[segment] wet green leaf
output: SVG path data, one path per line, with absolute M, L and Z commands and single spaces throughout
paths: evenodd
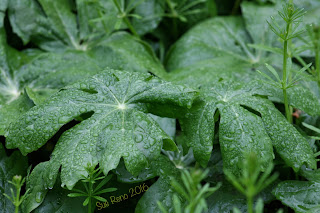
M 39 104 L 49 97 L 59 89 L 78 80 L 91 76 L 99 72 L 102 69 L 97 65 L 95 61 L 88 56 L 77 51 L 68 51 L 62 54 L 52 53 L 36 53 L 35 55 L 29 56 L 10 47 L 7 44 L 4 30 L 1 30 L 0 35 L 0 93 L 0 134 L 3 135 L 5 129 L 9 124 L 36 104 Z
M 192 108 L 180 119 L 181 126 L 184 133 L 190 139 L 187 143 L 193 149 L 196 160 L 203 166 L 206 166 L 211 154 L 213 145 L 214 125 L 216 121 L 214 117 L 216 111 L 220 112 L 219 135 L 219 140 L 224 164 L 224 168 L 231 170 L 233 173 L 238 174 L 241 169 L 238 164 L 243 158 L 245 153 L 250 152 L 256 152 L 261 156 L 262 164 L 262 169 L 266 168 L 268 164 L 272 162 L 274 157 L 272 145 L 289 166 L 298 171 L 302 165 L 306 164 L 311 168 L 316 168 L 316 162 L 311 148 L 308 142 L 292 125 L 288 123 L 284 117 L 273 105 L 269 100 L 258 97 L 260 85 L 254 83 L 245 85 L 237 83 L 223 81 L 212 86 L 203 86 L 201 89 L 199 104 L 194 104 Z
M 166 73 L 162 65 L 155 56 L 150 46 L 146 43 L 125 32 L 114 32 L 114 26 L 118 19 L 118 13 L 112 1 L 89 1 L 77 0 L 76 3 L 77 14 L 74 13 L 71 2 L 63 0 L 52 1 L 48 0 L 40 0 L 39 4 L 34 0 L 12 0 L 9 5 L 8 16 L 14 32 L 20 36 L 25 44 L 32 42 L 44 50 L 59 53 L 69 50 L 77 50 L 80 56 L 82 52 L 84 59 L 89 54 L 102 69 L 109 68 L 131 71 L 150 72 L 160 77 L 165 77 Z
M 56 168 L 51 168 L 50 162 L 44 162 L 40 164 L 39 164 L 35 167 L 30 175 L 27 180 L 26 184 L 26 188 L 30 190 L 29 194 L 26 198 L 22 204 L 22 210 L 25 212 L 30 212 L 39 206 L 44 200 L 47 193 L 50 188 L 50 191 L 53 187 L 56 181 L 58 174 L 58 170 L 53 170 Z
M 277 42 L 276 38 L 269 29 L 266 21 L 270 16 L 276 12 L 275 6 L 271 5 L 258 6 L 258 4 L 251 2 L 244 2 L 241 6 L 244 17 L 218 17 L 207 20 L 195 26 L 173 45 L 167 57 L 166 67 L 171 71 L 174 79 L 176 74 L 181 77 L 183 75 L 181 70 L 197 70 L 192 73 L 187 71 L 185 74 L 190 80 L 194 79 L 188 75 L 197 76 L 206 75 L 206 81 L 216 81 L 222 78 L 229 78 L 235 75 L 237 79 L 246 81 L 255 78 L 256 69 L 264 63 L 268 63 L 272 64 L 279 60 L 269 53 L 265 51 L 249 47 L 249 44 L 272 46 Z M 231 71 L 237 70 L 237 73 Z M 218 66 L 214 65 L 218 62 Z
M 29 153 L 43 146 L 62 126 L 83 113 L 93 113 L 91 117 L 67 131 L 61 136 L 49 162 L 51 167 L 57 169 L 62 165 L 61 182 L 71 188 L 79 179 L 83 175 L 87 175 L 83 167 L 88 163 L 94 165 L 99 163 L 105 174 L 117 167 L 119 160 L 123 157 L 126 167 L 131 173 L 136 174 L 143 168 L 148 165 L 148 161 L 158 156 L 162 148 L 170 150 L 176 149 L 175 143 L 146 112 L 148 111 L 148 103 L 170 104 L 172 108 L 190 106 L 197 92 L 189 88 L 162 81 L 157 78 L 147 74 L 137 74 L 111 70 L 70 86 L 54 95 L 43 104 L 33 108 L 17 121 L 12 124 L 6 134 L 8 147 L 12 148 L 17 147 L 25 154 Z
M 147 1 L 143 1 L 135 8 L 133 12 L 135 14 L 137 14 L 142 17 L 140 19 L 136 18 L 133 19 L 132 23 L 138 34 L 144 34 L 149 32 L 155 29 L 161 21 L 163 12 L 164 12 L 162 7 L 158 0 L 149 0 Z
M 297 212 L 316 212 L 320 205 L 320 196 L 319 192 L 320 188 L 320 183 L 316 182 L 308 181 L 301 181 L 290 180 L 286 181 L 282 181 L 273 191 L 273 193 L 276 197 L 276 198 L 286 205 L 293 209 Z

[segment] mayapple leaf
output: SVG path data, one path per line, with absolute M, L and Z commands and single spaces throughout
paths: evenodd
M 275 64 L 281 64 L 280 58 L 275 54 L 259 49 L 250 47 L 250 44 L 273 47 L 278 42 L 276 37 L 269 29 L 266 21 L 271 15 L 276 13 L 276 9 L 278 5 L 261 5 L 251 2 L 243 2 L 241 6 L 243 17 L 216 17 L 202 22 L 195 26 L 182 36 L 171 48 L 167 55 L 166 66 L 175 79 L 176 74 L 182 76 L 183 70 L 193 70 L 193 76 L 197 76 L 206 75 L 206 81 L 215 81 L 220 78 L 227 79 L 234 77 L 242 81 L 247 81 L 257 77 L 255 70 L 260 67 L 264 67 L 264 63 Z M 225 66 L 222 69 L 219 61 Z M 195 79 L 191 77 L 188 79 L 192 80 Z M 215 66 L 217 62 L 220 66 Z M 185 76 L 191 73 L 187 72 Z
M 267 66 L 271 69 L 270 76 L 263 76 L 268 79 L 275 76 L 278 82 L 279 78 L 277 71 L 282 63 L 281 58 L 278 53 L 271 53 L 265 48 L 250 48 L 255 46 L 276 48 L 279 44 L 277 37 L 271 31 L 266 21 L 272 15 L 277 13 L 277 8 L 281 8 L 281 3 L 261 5 L 251 2 L 243 2 L 241 6 L 243 17 L 217 17 L 210 19 L 198 24 L 181 37 L 172 47 L 167 56 L 166 65 L 170 73 L 168 79 L 175 82 L 186 83 L 195 87 L 199 87 L 206 84 L 213 84 L 222 80 L 231 79 L 236 81 L 247 82 L 253 79 L 261 79 L 261 75 L 257 75 L 256 69 L 266 70 L 265 63 L 271 64 Z M 302 110 L 312 115 L 320 115 L 320 103 L 313 94 L 301 86 L 295 85 L 287 90 L 288 94 L 289 104 L 294 107 Z M 266 85 L 259 94 L 262 95 L 267 95 L 272 101 L 283 102 L 283 93 L 278 84 L 269 82 L 272 85 Z M 291 66 L 296 69 L 295 65 Z M 305 2 L 302 4 L 309 4 Z
M 274 106 L 268 99 L 258 97 L 259 93 L 258 85 L 253 82 L 246 85 L 228 81 L 223 81 L 211 86 L 207 85 L 201 87 L 199 99 L 180 121 L 183 132 L 190 139 L 187 143 L 193 149 L 196 160 L 203 166 L 206 166 L 211 154 L 213 146 L 215 115 L 216 110 L 220 113 L 219 134 L 219 140 L 224 164 L 223 167 L 230 170 L 237 175 L 241 169 L 238 164 L 244 157 L 245 153 L 252 152 L 260 153 L 262 164 L 262 169 L 265 169 L 272 161 L 274 157 L 272 145 L 288 165 L 297 172 L 304 163 L 311 168 L 316 168 L 316 162 L 311 148 L 308 142 L 292 125 L 288 123 L 284 117 Z
M 146 43 L 124 31 L 114 32 L 114 25 L 116 21 L 120 20 L 117 15 L 118 13 L 114 4 L 112 1 L 91 1 L 77 0 L 73 8 L 71 2 L 63 0 L 52 1 L 48 0 L 41 0 L 38 2 L 35 0 L 13 0 L 9 2 L 8 11 L 8 16 L 14 32 L 26 43 L 31 42 L 36 45 L 41 49 L 49 52 L 62 53 L 68 50 L 75 50 L 85 55 L 81 57 L 91 56 L 101 69 L 109 68 L 129 71 L 150 72 L 160 77 L 165 77 L 166 73 L 162 65 L 155 56 L 151 47 Z M 99 17 L 103 19 L 98 23 L 91 21 Z M 76 14 L 72 10 L 76 9 Z
M 13 176 L 18 175 L 25 177 L 28 166 L 27 157 L 21 156 L 20 152 L 16 151 L 9 156 L 6 155 L 5 149 L 1 143 L 0 145 L 0 213 L 14 212 L 14 206 L 10 200 L 3 195 L 3 193 L 5 193 L 10 196 L 11 196 L 10 189 L 15 189 L 15 188 L 12 184 L 8 183 L 8 181 L 12 181 Z
M 16 118 L 27 110 L 31 108 L 34 104 L 24 92 L 20 85 L 19 79 L 15 74 L 15 70 L 12 69 L 14 63 L 16 67 L 19 63 L 19 59 L 22 58 L 22 54 L 21 54 L 9 47 L 6 43 L 6 38 L 4 29 L 0 28 L 0 135 L 3 135 L 5 129 L 11 121 L 15 120 Z
M 221 150 L 224 164 L 224 168 L 228 169 L 235 173 L 240 173 L 239 162 L 244 159 L 245 152 L 252 152 L 261 153 L 262 169 L 266 168 L 269 163 L 271 163 L 274 157 L 272 147 L 272 143 L 264 127 L 264 124 L 259 116 L 240 105 L 237 101 L 242 98 L 253 95 L 250 89 L 240 84 L 222 81 L 211 87 L 201 87 L 200 98 L 202 103 L 193 106 L 180 121 L 182 129 L 187 138 L 191 138 L 188 143 L 188 146 L 192 147 L 196 160 L 205 168 L 210 158 L 213 146 L 214 129 L 214 125 L 216 121 L 214 117 L 215 112 L 219 111 L 221 118 L 220 120 L 219 131 Z
M 19 148 L 24 155 L 40 148 L 64 125 L 82 114 L 90 114 L 91 116 L 62 134 L 49 161 L 51 166 L 58 170 L 62 164 L 61 175 L 62 183 L 71 189 L 82 175 L 88 175 L 83 167 L 89 163 L 94 165 L 99 163 L 105 174 L 117 167 L 122 157 L 129 172 L 136 174 L 149 164 L 149 160 L 159 156 L 161 149 L 176 150 L 176 145 L 172 140 L 147 113 L 150 107 L 156 104 L 167 104 L 173 109 L 190 107 L 198 92 L 183 86 L 177 85 L 163 81 L 149 74 L 142 74 L 109 70 L 90 78 L 67 87 L 58 92 L 41 105 L 34 107 L 18 120 L 12 123 L 5 134 L 7 138 L 6 142 L 7 148 Z
M 92 57 L 101 68 L 106 68 L 106 67 L 114 69 L 121 70 L 141 72 L 150 72 L 154 74 L 159 77 L 164 78 L 167 74 L 162 65 L 155 55 L 149 44 L 138 39 L 131 35 L 126 32 L 116 32 L 107 37 L 92 45 L 91 49 L 86 51 L 87 54 Z
M 301 213 L 304 212 L 318 212 L 320 204 L 320 196 L 319 192 L 320 188 L 320 183 L 311 181 L 305 181 L 287 180 L 289 181 L 284 181 L 278 184 L 276 188 L 272 191 L 278 200 L 279 200 L 284 204 L 295 210 L 295 212 Z
M 285 118 L 274 106 L 269 100 L 263 98 L 257 97 L 253 97 L 251 98 L 244 98 L 238 102 L 252 109 L 258 111 L 261 115 L 262 120 L 274 147 L 277 152 L 286 163 L 288 166 L 292 167 L 295 172 L 298 172 L 301 168 L 301 166 L 305 165 L 312 169 L 316 169 L 316 160 L 314 156 L 310 145 L 306 138 L 301 135 Z
M 5 129 L 9 124 L 36 104 L 41 103 L 59 89 L 78 80 L 91 76 L 101 71 L 101 67 L 89 56 L 78 51 L 67 51 L 61 54 L 55 53 L 46 53 L 36 52 L 27 54 L 19 52 L 9 46 L 6 42 L 6 38 L 4 30 L 0 28 L 0 135 L 3 135 Z

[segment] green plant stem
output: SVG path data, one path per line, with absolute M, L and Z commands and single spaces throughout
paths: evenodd
M 92 178 L 90 173 L 89 189 L 89 198 L 88 209 L 88 213 L 91 213 L 91 205 L 92 197 L 91 199 L 93 190 L 93 185 L 91 181 L 92 181 Z
M 286 29 L 286 35 L 284 40 L 284 44 L 283 65 L 283 80 L 282 85 L 284 100 L 285 109 L 286 117 L 289 123 L 292 123 L 292 117 L 290 111 L 288 99 L 287 94 L 287 69 L 288 51 L 288 39 L 287 39 L 289 32 L 290 28 L 290 24 L 288 22 Z
M 21 187 L 16 187 L 17 192 L 16 193 L 16 198 L 14 206 L 15 204 L 15 213 L 18 213 L 19 211 L 19 207 L 20 193 Z
M 119 14 L 121 14 L 122 17 L 125 23 L 131 32 L 135 37 L 140 38 L 138 34 L 132 25 L 125 12 L 121 7 L 117 0 L 113 0 L 114 3 L 118 10 Z
M 291 124 L 291 116 L 288 102 L 287 91 L 287 60 L 288 56 L 287 51 L 287 45 L 288 45 L 287 41 L 288 40 L 284 41 L 284 48 L 283 65 L 283 83 L 282 81 L 283 87 L 283 93 L 284 99 L 285 111 L 287 119 Z
M 247 203 L 248 213 L 253 213 L 253 197 L 252 196 L 248 196 L 247 199 Z
M 132 25 L 130 21 L 126 15 L 123 19 L 124 19 L 124 21 L 131 32 L 135 37 L 140 38 L 140 37 Z

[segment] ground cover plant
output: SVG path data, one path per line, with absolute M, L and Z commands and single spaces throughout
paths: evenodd
M 319 168 L 320 142 L 320 0 L 227 0 L 1 0 L 0 8 L 0 213 L 40 213 L 122 212 L 196 213 L 245 212 L 320 212 L 320 172 Z

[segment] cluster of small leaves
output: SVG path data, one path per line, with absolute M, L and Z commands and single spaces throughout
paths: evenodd
M 103 188 L 109 181 L 112 177 L 112 175 L 107 176 L 100 176 L 102 172 L 102 171 L 99 167 L 97 168 L 93 165 L 88 164 L 86 168 L 85 168 L 88 173 L 87 177 L 85 176 L 80 180 L 83 184 L 85 191 L 79 189 L 73 188 L 74 193 L 71 193 L 67 195 L 70 197 L 86 197 L 86 198 L 83 203 L 83 207 L 88 205 L 88 209 L 90 213 L 92 210 L 92 204 L 94 199 L 102 202 L 106 202 L 107 200 L 99 195 L 111 192 L 118 190 L 115 188 Z M 95 186 L 93 185 L 99 181 L 100 181 L 98 185 Z
M 301 36 L 298 38 L 303 41 L 304 45 L 300 48 L 302 53 L 302 51 L 307 51 L 309 51 L 308 50 L 313 52 L 315 56 L 315 63 L 312 67 L 312 70 L 308 69 L 310 75 L 311 74 L 315 80 L 316 78 L 319 83 L 320 81 L 320 34 L 319 25 L 315 24 L 311 24 L 306 26 L 306 29 L 308 37 L 306 38 L 305 38 Z M 303 59 L 302 59 L 298 57 L 299 61 L 301 61 L 303 63 L 304 63 Z
M 199 169 L 193 169 L 189 172 L 186 168 L 181 171 L 181 177 L 183 185 L 176 180 L 172 180 L 171 184 L 173 188 L 177 193 L 173 195 L 173 204 L 175 213 L 200 213 L 204 211 L 208 210 L 206 201 L 205 199 L 220 188 L 221 184 L 211 188 L 209 182 L 202 186 L 201 182 L 207 177 L 209 170 L 203 171 Z M 157 201 L 158 205 L 163 213 L 167 213 L 168 212 L 161 202 Z M 185 200 L 184 205 L 181 201 L 178 195 L 184 200 Z
M 134 35 L 138 37 L 139 37 L 138 33 L 136 31 L 129 20 L 128 17 L 138 18 L 142 18 L 139 15 L 130 13 L 138 6 L 138 5 L 144 1 L 144 0 L 135 1 L 133 0 L 129 1 L 127 5 L 126 6 L 124 1 L 114 0 L 113 1 L 115 5 L 118 10 L 118 15 L 119 21 L 116 23 L 115 28 L 117 30 L 120 28 L 122 21 L 124 22 L 133 34 Z
M 282 89 L 288 89 L 292 87 L 297 86 L 297 82 L 302 81 L 300 80 L 305 79 L 305 76 L 303 74 L 305 71 L 311 67 L 312 63 L 309 63 L 309 64 L 300 69 L 298 72 L 296 72 L 294 76 L 290 78 L 288 75 L 287 78 L 282 80 L 279 75 L 277 71 L 271 66 L 268 64 L 266 64 L 267 69 L 269 70 L 276 79 L 277 80 L 275 80 L 269 76 L 262 72 L 258 70 L 258 71 L 262 76 L 266 78 L 265 82 L 277 88 Z M 286 83 L 283 82 L 286 81 Z
M 269 21 L 268 23 L 272 31 L 284 41 L 287 41 L 293 38 L 297 37 L 303 33 L 304 33 L 304 29 L 298 29 L 302 21 L 302 18 L 306 13 L 303 8 L 295 9 L 293 4 L 292 3 L 288 3 L 283 5 L 283 10 L 278 12 L 278 13 L 283 20 L 287 23 L 287 27 L 285 28 L 279 27 L 281 26 L 277 22 L 273 16 L 271 16 L 271 24 Z
M 273 164 L 270 164 L 261 176 L 261 171 L 260 166 L 261 162 L 260 161 L 255 153 L 249 153 L 246 157 L 242 163 L 241 167 L 242 169 L 242 173 L 240 177 L 235 176 L 229 171 L 225 169 L 224 172 L 227 177 L 230 181 L 235 187 L 239 191 L 246 196 L 247 200 L 248 212 L 253 213 L 253 200 L 255 196 L 277 179 L 278 175 L 276 174 L 270 175 L 273 169 Z
M 15 187 L 15 189 L 16 193 L 12 188 L 10 189 L 11 195 L 11 196 L 7 194 L 4 193 L 4 196 L 7 198 L 14 204 L 15 208 L 15 213 L 18 213 L 19 211 L 19 207 L 24 200 L 25 200 L 26 196 L 28 196 L 29 190 L 27 190 L 21 197 L 21 190 L 24 184 L 26 179 L 21 177 L 22 176 L 16 175 L 15 175 L 12 180 L 13 181 L 7 181 Z

